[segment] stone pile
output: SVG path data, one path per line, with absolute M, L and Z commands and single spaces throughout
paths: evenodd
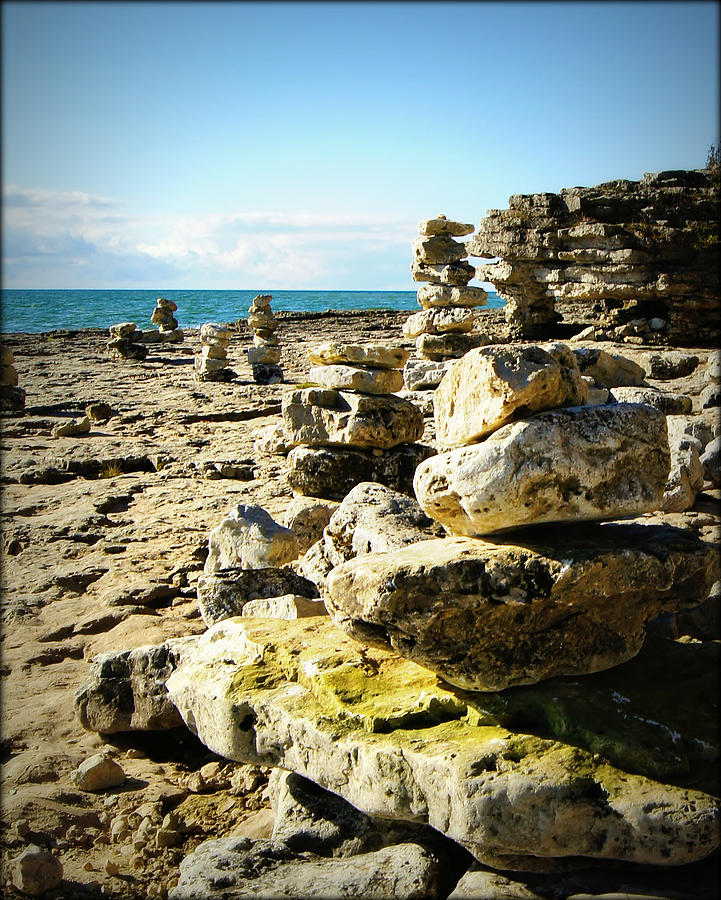
M 156 306 L 151 316 L 151 322 L 158 327 L 158 331 L 144 334 L 142 340 L 149 342 L 153 339 L 160 342 L 181 342 L 185 339 L 183 332 L 178 326 L 178 322 L 174 315 L 177 310 L 177 304 L 173 301 L 159 296 L 156 302 Z M 153 338 L 149 338 L 152 333 Z
M 411 271 L 413 281 L 428 282 L 418 290 L 417 299 L 422 312 L 411 315 L 402 328 L 406 338 L 416 338 L 416 350 L 420 360 L 409 361 L 404 371 L 407 390 L 413 390 L 437 386 L 451 361 L 469 350 L 488 342 L 481 333 L 472 334 L 474 319 L 474 308 L 485 304 L 488 296 L 483 289 L 467 285 L 475 275 L 475 268 L 463 260 L 467 257 L 466 245 L 453 238 L 473 233 L 473 226 L 449 220 L 443 215 L 419 222 L 419 236 L 412 242 L 413 256 Z
M 272 295 L 258 295 L 253 300 L 249 308 L 248 325 L 253 333 L 253 340 L 254 346 L 247 351 L 248 361 L 251 366 L 254 381 L 259 384 L 274 384 L 283 382 L 283 372 L 279 364 L 281 355 L 280 343 L 276 333 L 278 322 L 271 309 Z
M 402 368 L 409 354 L 402 348 L 376 344 L 357 345 L 328 342 L 310 351 L 311 368 L 309 378 L 319 386 L 292 390 L 283 397 L 282 414 L 285 444 L 289 449 L 286 471 L 288 482 L 297 494 L 334 501 L 341 500 L 357 484 L 364 481 L 375 481 L 407 494 L 412 493 L 412 480 L 416 465 L 434 451 L 430 448 L 416 443 L 423 434 L 423 413 L 412 403 L 394 394 L 403 386 Z
M 227 326 L 215 323 L 205 323 L 201 326 L 200 333 L 201 349 L 194 360 L 195 378 L 200 381 L 228 381 L 235 377 L 235 372 L 228 368 L 227 350 L 233 331 Z
M 15 360 L 13 351 L 3 344 L 0 348 L 0 410 L 22 410 L 25 405 L 25 391 L 18 386 L 18 374 L 14 364 Z
M 633 343 L 669 343 L 694 347 L 719 340 L 718 173 L 707 169 L 646 174 L 641 181 L 616 180 L 589 188 L 578 187 L 551 193 L 510 196 L 507 210 L 490 210 L 467 245 L 470 256 L 501 260 L 478 267 L 479 278 L 492 282 L 500 296 L 506 299 L 506 320 L 517 334 L 528 337 L 540 336 L 558 320 L 554 298 L 585 303 L 593 308 L 593 320 L 601 313 L 601 328 L 591 329 L 596 338 L 610 337 Z
M 134 359 L 141 360 L 146 358 L 148 353 L 147 347 L 140 342 L 142 333 L 136 329 L 135 322 L 124 322 L 110 326 L 110 340 L 106 345 L 106 349 L 114 356 L 125 359 Z

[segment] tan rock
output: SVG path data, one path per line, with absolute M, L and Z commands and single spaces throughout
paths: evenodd
M 298 541 L 299 553 L 303 554 L 318 540 L 322 537 L 323 530 L 328 523 L 333 513 L 338 507 L 338 501 L 298 496 L 293 499 L 286 509 L 283 520 L 283 524 L 294 532 Z
M 490 338 L 483 334 L 474 332 L 465 334 L 449 333 L 435 335 L 431 334 L 422 334 L 416 340 L 416 350 L 419 357 L 426 360 L 437 361 L 459 358 L 471 350 L 491 343 Z
M 391 394 L 403 388 L 403 372 L 398 369 L 389 369 L 354 366 L 343 364 L 328 364 L 311 367 L 309 374 L 309 380 L 325 387 L 338 390 L 347 390 L 370 394 Z
M 586 402 L 588 389 L 581 377 L 573 355 L 564 345 L 557 345 L 553 352 L 534 345 L 490 345 L 472 350 L 451 367 L 437 390 L 434 398 L 437 441 L 440 450 L 476 442 L 520 414 L 526 415 L 571 404 L 578 405 Z
M 292 620 L 301 618 L 327 615 L 327 611 L 322 600 L 315 600 L 292 594 L 287 594 L 275 598 L 257 599 L 249 601 L 242 607 L 241 616 Z
M 411 403 L 394 396 L 369 395 L 318 388 L 304 388 L 286 393 L 281 402 L 286 444 L 291 447 L 299 445 L 318 446 L 337 445 L 366 448 L 389 449 L 403 443 L 413 443 L 423 435 L 423 418 L 419 410 Z
M 480 536 L 543 522 L 606 520 L 638 515 L 660 508 L 670 466 L 665 417 L 655 409 L 635 404 L 616 404 L 549 411 L 502 427 L 479 444 L 458 448 L 427 459 L 416 468 L 414 490 L 424 511 L 438 520 L 453 534 Z M 435 395 L 446 385 L 447 375 Z
M 443 265 L 431 265 L 414 260 L 411 266 L 411 276 L 414 281 L 448 285 L 465 286 L 476 276 L 475 267 L 465 262 L 460 262 Z
M 280 362 L 281 352 L 279 346 L 265 345 L 248 348 L 247 353 L 247 358 L 250 365 L 258 364 L 269 365 L 276 365 Z
M 473 225 L 461 223 L 453 220 L 449 220 L 443 215 L 436 216 L 438 217 L 421 220 L 418 227 L 419 234 L 424 235 L 441 235 L 462 236 L 470 234 L 474 231 Z
M 315 347 L 308 352 L 308 356 L 311 362 L 319 365 L 340 364 L 349 364 L 359 366 L 367 366 L 390 369 L 401 369 L 410 356 L 410 352 L 404 348 L 372 343 L 362 345 L 341 343 L 336 341 L 329 341 Z
M 677 528 L 635 525 L 597 525 L 581 529 L 565 530 L 500 544 L 469 538 L 449 538 L 427 541 L 386 554 L 365 554 L 334 568 L 327 579 L 326 605 L 335 624 L 359 641 L 390 649 L 433 671 L 452 684 L 471 691 L 495 691 L 563 675 L 582 675 L 613 667 L 633 657 L 643 645 L 646 624 L 663 610 L 676 611 L 704 600 L 718 575 L 719 563 L 712 546 Z
M 432 236 L 420 236 L 414 239 L 411 245 L 414 259 L 423 264 L 442 265 L 457 262 L 467 256 L 465 244 L 455 241 L 452 237 L 444 235 L 434 235 Z
M 91 792 L 104 790 L 121 785 L 125 782 L 126 776 L 121 766 L 111 758 L 103 753 L 98 753 L 85 760 L 71 775 L 72 781 L 82 790 Z
M 444 309 L 428 309 L 410 316 L 403 326 L 403 332 L 406 337 L 413 338 L 423 334 L 468 333 L 473 329 L 474 314 L 472 309 L 458 308 L 446 308 Z
M 24 894 L 32 896 L 38 896 L 59 887 L 62 881 L 63 873 L 63 867 L 61 863 L 50 851 L 35 844 L 30 844 L 15 858 L 12 873 L 12 880 L 15 887 Z
M 472 308 L 485 305 L 487 301 L 487 293 L 484 289 L 477 287 L 457 287 L 439 284 L 426 284 L 419 288 L 417 294 L 418 304 L 425 309 L 435 308 L 458 307 Z

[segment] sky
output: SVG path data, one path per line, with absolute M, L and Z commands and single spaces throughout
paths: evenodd
M 477 226 L 488 209 L 506 208 L 510 194 L 552 191 L 669 169 L 704 167 L 711 144 L 719 145 L 719 2 L 512 2 L 264 2 L 260 3 L 12 2 L 2 3 L 3 286 L 7 288 L 412 290 L 409 247 L 421 219 L 441 214 Z

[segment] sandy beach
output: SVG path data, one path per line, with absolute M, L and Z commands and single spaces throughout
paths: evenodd
M 73 712 L 73 693 L 87 677 L 89 660 L 103 651 L 126 649 L 205 631 L 195 595 L 209 534 L 233 503 L 259 504 L 280 521 L 292 494 L 284 477 L 284 456 L 262 450 L 257 433 L 279 422 L 282 393 L 308 380 L 308 349 L 324 340 L 389 343 L 414 348 L 400 331 L 408 312 L 381 311 L 332 314 L 279 313 L 284 384 L 255 385 L 244 353 L 253 342 L 243 320 L 238 323 L 228 351 L 235 379 L 227 383 L 196 381 L 192 362 L 199 345 L 197 330 L 186 330 L 184 343 L 151 345 L 146 361 L 112 359 L 105 349 L 108 333 L 100 330 L 6 335 L 26 398 L 24 414 L 2 417 L 2 851 L 4 896 L 21 897 L 10 883 L 10 863 L 28 840 L 53 848 L 62 862 L 65 880 L 52 897 L 164 897 L 176 881 L 179 861 L 206 838 L 234 833 L 267 837 L 272 824 L 267 791 L 268 770 L 225 762 L 184 731 L 103 737 L 82 729 Z M 145 857 L 110 838 L 109 822 L 120 814 L 154 802 L 182 822 L 182 842 Z M 96 794 L 79 790 L 69 776 L 85 758 L 108 747 L 129 777 L 122 789 Z M 719 537 L 719 491 L 707 485 L 690 511 L 645 516 L 643 520 L 671 522 L 711 541 Z M 670 381 L 647 379 L 652 388 L 689 396 L 697 407 L 712 349 L 684 348 L 700 358 L 692 375 Z M 115 415 L 79 437 L 53 437 L 53 427 L 83 415 L 89 403 L 109 403 Z M 590 323 L 582 307 L 560 306 L 565 319 L 558 333 L 561 340 Z M 480 313 L 478 327 L 502 340 L 506 333 L 503 312 Z M 642 364 L 657 347 L 599 344 Z M 711 868 L 704 862 L 682 878 L 698 879 L 698 897 L 707 897 Z

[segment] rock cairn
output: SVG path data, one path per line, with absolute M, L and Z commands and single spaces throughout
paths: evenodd
M 201 348 L 194 361 L 196 379 L 200 381 L 228 381 L 235 377 L 235 372 L 228 368 L 227 348 L 233 332 L 228 326 L 215 323 L 205 323 L 201 326 L 200 333 Z
M 524 337 L 539 337 L 558 320 L 554 298 L 589 304 L 602 319 L 597 338 L 610 337 L 632 343 L 669 343 L 690 346 L 719 341 L 718 169 L 649 173 L 640 181 L 615 180 L 592 187 L 576 187 L 559 192 L 510 196 L 508 210 L 490 210 L 467 245 L 470 256 L 500 260 L 478 266 L 479 277 L 492 283 L 506 302 L 506 318 L 513 331 Z
M 156 306 L 151 316 L 151 322 L 158 327 L 158 332 L 152 334 L 157 334 L 160 341 L 165 342 L 182 342 L 184 339 L 183 331 L 178 327 L 178 322 L 174 315 L 178 308 L 175 302 L 166 298 L 159 297 L 156 302 Z M 146 341 L 148 336 L 144 335 Z
M 134 359 L 141 360 L 146 358 L 148 353 L 147 347 L 140 343 L 141 332 L 137 331 L 135 323 L 131 322 L 124 322 L 110 326 L 110 340 L 106 345 L 107 350 L 114 356 L 125 359 Z
M 271 309 L 272 295 L 257 295 L 253 300 L 249 308 L 248 325 L 253 333 L 253 340 L 254 346 L 247 351 L 248 361 L 251 366 L 254 381 L 259 384 L 274 384 L 283 382 L 283 373 L 279 364 L 281 354 L 280 343 L 276 333 L 278 322 Z
M 301 388 L 288 392 L 281 403 L 285 445 L 289 448 L 286 472 L 290 485 L 297 494 L 329 500 L 340 500 L 357 484 L 364 481 L 375 481 L 407 494 L 412 492 L 413 473 L 418 462 L 434 451 L 430 448 L 416 443 L 423 435 L 423 419 L 420 410 L 411 402 L 395 395 L 403 384 L 402 367 L 410 354 L 404 348 L 375 344 L 358 345 L 327 342 L 308 352 L 312 366 L 308 377 L 319 386 Z
M 25 391 L 18 386 L 18 374 L 14 364 L 15 360 L 13 351 L 3 344 L 0 348 L 0 410 L 14 410 L 23 409 L 25 405 Z
M 419 236 L 412 242 L 413 256 L 411 271 L 413 281 L 428 282 L 418 290 L 417 299 L 422 311 L 409 317 L 402 330 L 406 338 L 416 338 L 416 350 L 420 360 L 409 361 L 404 371 L 406 388 L 412 390 L 433 387 L 439 383 L 452 360 L 489 341 L 482 334 L 471 334 L 474 324 L 474 308 L 486 304 L 487 293 L 479 287 L 468 286 L 468 282 L 475 276 L 475 268 L 466 262 L 467 252 L 465 244 L 453 238 L 471 234 L 474 230 L 472 225 L 449 220 L 443 215 L 419 222 Z

